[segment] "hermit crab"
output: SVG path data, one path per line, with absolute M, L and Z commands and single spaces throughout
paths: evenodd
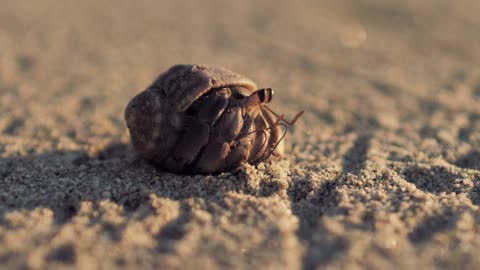
M 258 89 L 254 82 L 223 67 L 207 65 L 175 65 L 162 74 L 148 87 L 133 98 L 127 105 L 124 116 L 130 135 L 132 144 L 139 157 L 149 161 L 164 171 L 191 174 L 201 174 L 218 173 L 234 169 L 246 162 L 254 165 L 270 157 L 280 157 L 283 153 L 283 139 L 289 126 L 293 124 L 303 112 L 298 113 L 292 121 L 285 120 L 283 115 L 278 115 L 265 105 L 272 100 L 273 92 L 270 88 Z

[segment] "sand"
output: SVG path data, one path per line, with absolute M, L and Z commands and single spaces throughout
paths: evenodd
M 0 21 L 0 268 L 9 269 L 262 269 L 480 269 L 480 106 L 480 29 L 480 1 L 386 1 L 380 0 L 302 1 L 165 1 L 27 1 L 1 0 Z M 145 162 L 136 162 L 123 119 L 123 110 L 128 101 L 163 71 L 176 63 L 203 63 L 221 65 L 250 77 L 263 87 L 272 87 L 276 92 L 271 108 L 292 118 L 301 109 L 306 111 L 286 138 L 285 160 L 242 167 L 240 171 L 213 176 L 184 176 L 161 172 Z

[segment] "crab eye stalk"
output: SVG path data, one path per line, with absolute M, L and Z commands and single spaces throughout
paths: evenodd
M 245 101 L 244 106 L 248 107 L 249 106 L 255 105 L 255 106 L 260 104 L 269 103 L 272 99 L 273 94 L 273 90 L 270 88 L 263 88 L 265 89 L 260 89 L 254 92 L 249 96 L 247 98 Z
M 263 98 L 262 103 L 268 103 L 272 100 L 274 92 L 273 91 L 271 88 L 265 88 L 267 89 L 262 89 L 263 94 Z

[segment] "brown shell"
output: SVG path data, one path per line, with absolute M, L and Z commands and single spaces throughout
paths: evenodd
M 159 89 L 165 96 L 169 103 L 170 108 L 178 112 L 186 111 L 193 102 L 213 88 L 219 88 L 227 86 L 242 86 L 247 92 L 242 94 L 248 95 L 257 89 L 256 84 L 251 80 L 220 66 L 206 65 L 175 65 L 157 78 L 150 87 Z
M 153 163 L 163 170 L 182 173 L 215 173 L 238 167 L 243 161 L 254 165 L 272 154 L 277 156 L 283 153 L 281 137 L 282 132 L 279 126 L 271 126 L 277 119 L 270 111 L 266 110 L 254 94 L 257 90 L 256 84 L 249 79 L 222 67 L 206 65 L 175 65 L 162 74 L 146 89 L 135 96 L 128 104 L 125 110 L 125 119 L 129 130 L 132 143 L 139 156 Z M 245 100 L 254 102 L 246 104 Z

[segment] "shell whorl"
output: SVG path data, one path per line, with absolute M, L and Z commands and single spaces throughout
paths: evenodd
M 151 160 L 162 160 L 172 149 L 176 139 L 175 132 L 177 132 L 182 128 L 181 117 L 177 113 L 169 110 L 169 106 L 162 97 L 158 90 L 154 88 L 148 88 L 135 96 L 128 104 L 126 108 L 124 117 L 131 135 L 131 141 L 136 151 L 142 156 Z
M 187 110 L 190 105 L 201 96 L 208 92 L 213 88 L 219 88 L 233 85 L 243 87 L 248 94 L 254 92 L 257 88 L 256 84 L 251 80 L 243 76 L 222 67 L 209 65 L 175 65 L 165 72 L 161 74 L 152 84 L 150 88 L 158 89 L 164 96 L 168 102 L 171 109 L 180 112 Z

